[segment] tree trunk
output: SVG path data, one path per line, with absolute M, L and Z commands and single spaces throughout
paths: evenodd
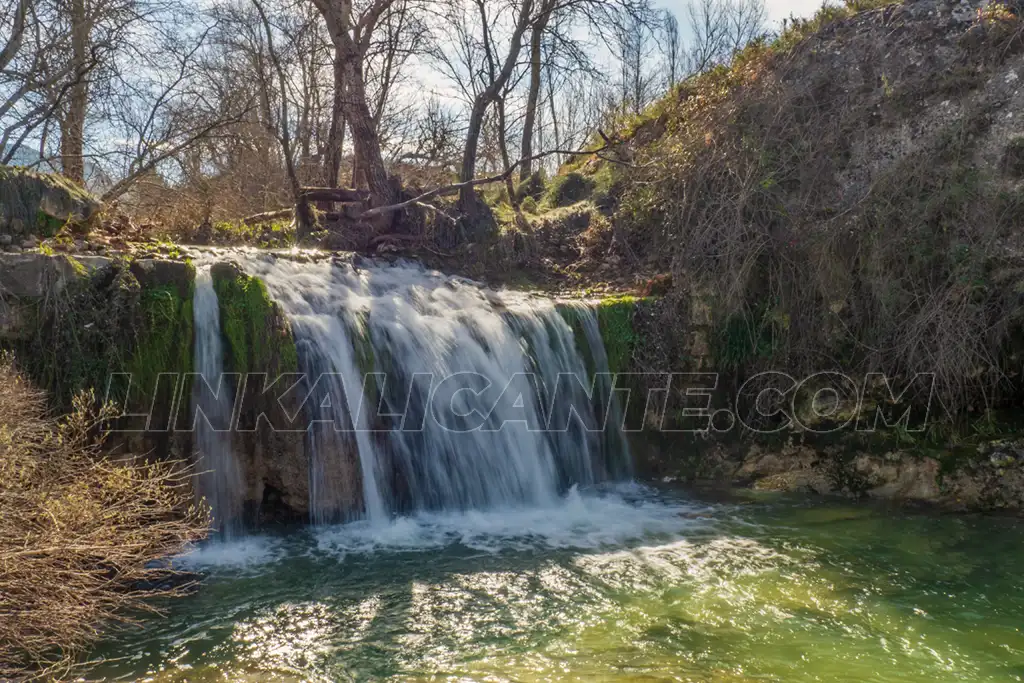
M 328 187 L 339 187 L 345 132 L 344 103 L 345 82 L 344 73 L 344 63 L 341 51 L 335 47 L 333 67 L 334 85 L 330 127 L 328 138 L 324 169 L 324 184 Z
M 486 110 L 490 102 L 481 96 L 475 102 L 471 112 L 460 170 L 459 180 L 463 183 L 473 180 L 474 176 L 479 139 Z M 475 193 L 473 187 L 465 186 L 460 191 L 460 202 L 465 206 L 469 206 Z
M 532 172 L 532 164 L 534 128 L 541 86 L 542 47 L 541 43 L 542 35 L 547 23 L 550 13 L 546 13 L 539 18 L 532 28 L 530 48 L 530 78 L 528 96 L 524 119 L 520 158 L 526 160 L 520 165 L 519 172 L 520 182 L 524 181 Z
M 508 174 L 505 178 L 506 190 L 509 196 L 509 203 L 518 210 L 519 203 L 515 195 L 515 187 L 512 179 L 511 164 L 506 138 L 506 121 L 504 99 L 499 97 L 496 104 L 496 108 L 498 117 L 498 138 L 499 148 L 502 158 L 503 166 L 502 171 Z
M 73 62 L 72 77 L 76 80 L 68 91 L 67 106 L 60 122 L 61 134 L 60 150 L 62 171 L 65 176 L 79 183 L 84 183 L 84 128 L 88 99 L 88 84 L 84 74 L 88 55 L 88 47 L 90 28 L 84 0 L 72 0 L 72 58 Z
M 353 142 L 358 160 L 360 173 L 364 176 L 371 195 L 371 205 L 376 206 L 384 206 L 395 202 L 397 198 L 387 174 L 380 147 L 377 129 L 368 105 L 358 52 L 345 50 L 343 56 L 346 87 L 343 103 L 345 118 L 353 136 Z

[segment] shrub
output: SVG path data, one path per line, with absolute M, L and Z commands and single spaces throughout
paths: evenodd
M 527 178 L 520 182 L 515 191 L 517 201 L 522 202 L 526 197 L 531 197 L 536 201 L 540 201 L 544 194 L 546 183 L 545 173 L 539 170 L 530 174 Z
M 570 205 L 589 197 L 594 189 L 595 181 L 577 172 L 570 172 L 564 175 L 556 176 L 549 185 L 546 196 L 546 202 L 553 207 L 561 207 Z
M 129 621 L 131 613 L 154 608 L 144 600 L 156 594 L 171 595 L 183 593 L 182 576 L 161 561 L 205 536 L 209 519 L 207 511 L 193 504 L 188 468 L 176 463 L 149 463 L 141 459 L 110 459 L 99 454 L 103 438 L 94 438 L 95 426 L 110 413 L 94 410 L 91 394 L 77 396 L 72 414 L 60 421 L 46 417 L 44 396 L 14 370 L 10 356 L 0 358 L 0 519 L 0 671 L 0 679 L 64 676 L 80 654 L 98 635 L 98 627 L 109 621 Z
M 537 202 L 532 196 L 528 196 L 521 202 L 521 209 L 525 212 L 533 214 L 537 214 L 538 206 Z

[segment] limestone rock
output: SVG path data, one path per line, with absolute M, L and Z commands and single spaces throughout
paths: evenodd
M 133 261 L 130 267 L 132 273 L 139 282 L 142 288 L 165 286 L 174 286 L 182 298 L 186 298 L 195 276 L 195 270 L 191 263 L 152 258 Z
M 24 254 L 6 253 L 0 255 L 0 296 L 7 297 L 27 298 L 40 297 L 45 293 L 62 291 L 70 280 L 77 275 L 75 265 L 65 256 L 51 256 L 40 253 Z
M 66 222 L 84 223 L 89 220 L 98 212 L 102 205 L 96 198 L 71 181 L 58 175 L 41 173 L 19 168 L 0 167 L 0 213 L 11 223 L 13 233 L 19 233 L 27 226 L 38 226 L 45 236 L 52 234 Z

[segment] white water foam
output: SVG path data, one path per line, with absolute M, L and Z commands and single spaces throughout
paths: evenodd
M 488 553 L 551 549 L 573 549 L 582 550 L 618 547 L 651 539 L 670 540 L 706 527 L 713 522 L 711 509 L 706 506 L 664 502 L 653 498 L 648 490 L 634 484 L 619 486 L 612 490 L 580 492 L 575 486 L 559 501 L 552 505 L 452 512 L 421 512 L 382 524 L 359 522 L 318 529 L 316 533 L 318 550 L 341 559 L 350 554 L 426 551 L 457 545 Z
M 258 569 L 268 564 L 284 559 L 288 554 L 281 539 L 265 536 L 251 535 L 234 539 L 215 542 L 206 542 L 195 546 L 173 559 L 172 564 L 177 568 L 189 571 L 204 571 L 229 569 L 234 572 Z

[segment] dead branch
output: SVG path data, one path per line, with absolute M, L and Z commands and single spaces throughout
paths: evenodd
M 372 208 L 362 214 L 363 219 L 369 219 L 405 209 L 411 206 L 417 205 L 436 197 L 459 193 L 462 189 L 506 181 L 519 166 L 529 161 L 531 162 L 555 154 L 560 154 L 570 156 L 597 154 L 607 149 L 608 145 L 592 150 L 549 150 L 517 161 L 509 165 L 507 169 L 501 173 L 496 175 L 448 185 L 427 192 L 405 201 L 391 205 Z

